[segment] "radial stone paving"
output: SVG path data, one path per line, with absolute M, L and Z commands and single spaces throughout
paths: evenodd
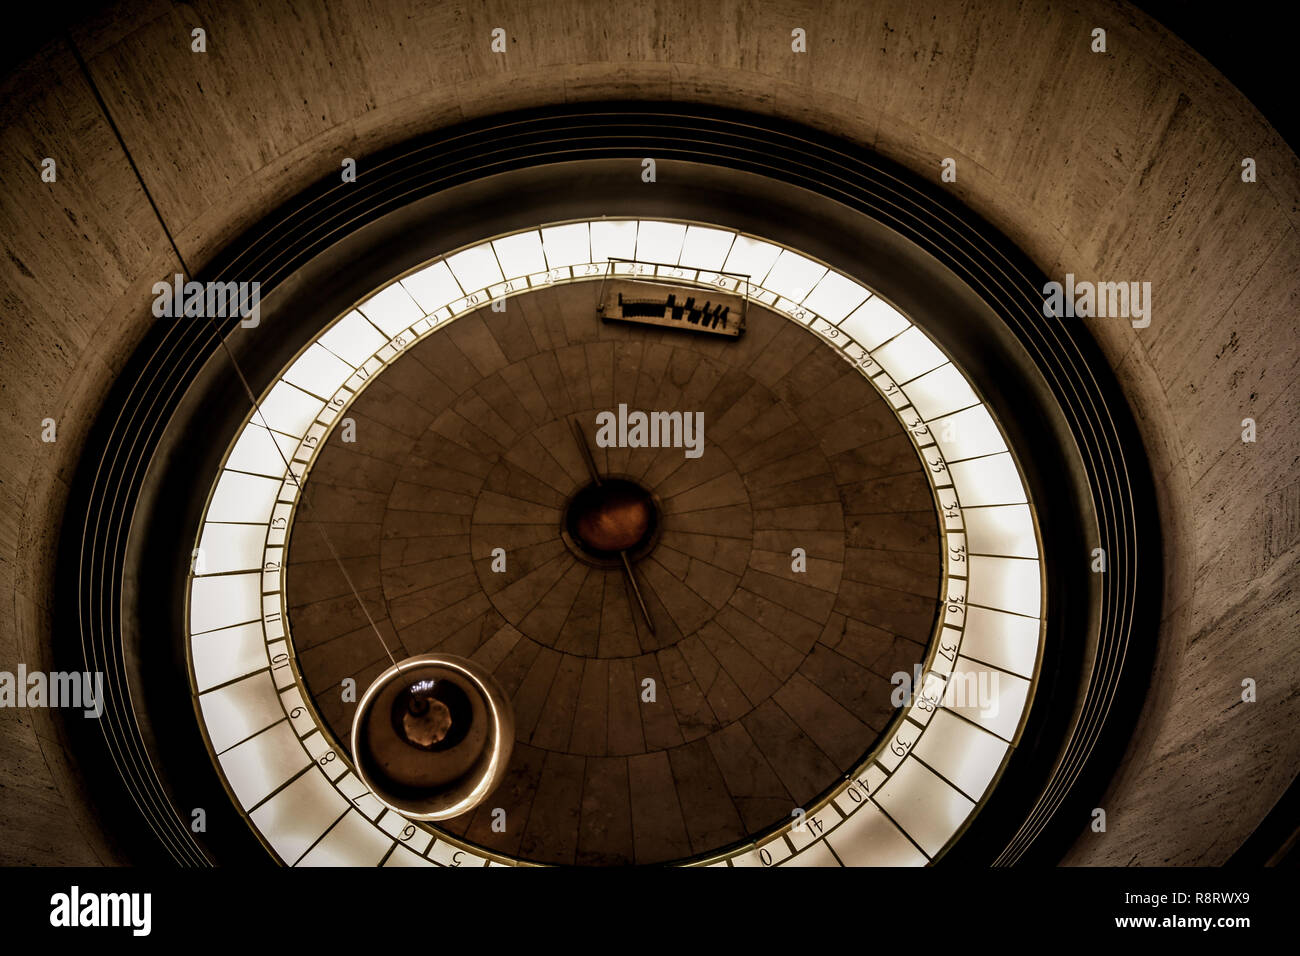
M 518 738 L 506 780 L 484 806 L 441 825 L 454 834 L 503 854 L 543 863 L 626 864 L 697 858 L 789 820 L 792 809 L 810 804 L 868 751 L 893 714 L 890 676 L 921 660 L 934 620 L 941 571 L 933 498 L 911 443 L 872 385 L 815 336 L 784 318 L 755 307 L 740 341 L 601 323 L 594 314 L 595 286 L 574 285 L 537 292 L 457 320 L 411 349 L 375 380 L 346 414 L 355 421 L 355 443 L 334 432 L 307 482 L 311 508 L 300 511 L 291 540 L 287 583 L 293 639 L 308 688 L 339 741 L 347 743 L 355 704 L 342 702 L 341 681 L 353 677 L 359 693 L 389 662 L 313 523 L 321 522 L 395 656 L 435 650 L 475 658 L 491 669 L 514 702 Z M 570 423 L 580 422 L 600 474 L 633 480 L 658 499 L 659 537 L 632 566 L 655 627 L 648 629 L 620 565 L 593 561 L 563 535 L 566 503 L 592 480 Z M 704 412 L 704 454 L 689 459 L 682 448 L 600 448 L 594 442 L 596 414 L 624 403 L 630 410 Z M 806 550 L 806 572 L 791 570 L 794 548 Z M 506 831 L 491 829 L 495 807 L 506 809 Z M 494 548 L 505 551 L 505 572 L 493 570 Z

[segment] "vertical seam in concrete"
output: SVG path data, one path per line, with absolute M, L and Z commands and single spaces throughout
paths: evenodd
M 115 137 L 126 160 L 137 180 L 184 273 L 189 277 L 191 273 L 175 241 L 171 231 L 164 219 L 129 149 L 119 128 L 113 118 L 84 59 L 70 33 L 65 33 L 65 38 L 70 50 L 76 61 L 104 118 Z

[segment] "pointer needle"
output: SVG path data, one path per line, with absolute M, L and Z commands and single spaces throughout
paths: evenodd
M 637 581 L 625 551 L 619 551 L 624 570 L 639 605 L 648 629 L 652 635 L 655 634 L 655 627 L 638 586 Z
M 577 419 L 571 419 L 571 423 L 576 440 L 594 484 L 599 487 L 602 483 L 599 472 L 596 467 L 592 453 L 586 441 L 585 435 Z
M 625 550 L 620 550 L 619 553 L 623 568 L 647 627 L 651 634 L 656 634 L 655 628 Z M 601 486 L 602 481 L 584 432 L 577 419 L 571 419 L 572 430 L 593 482 L 597 487 Z

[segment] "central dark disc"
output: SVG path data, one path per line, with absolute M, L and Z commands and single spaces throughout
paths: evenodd
M 566 516 L 566 529 L 576 545 L 595 558 L 617 557 L 620 552 L 636 553 L 653 540 L 658 520 L 657 510 L 652 494 L 633 481 L 617 478 L 605 478 L 598 486 L 594 483 L 583 488 L 571 499 Z

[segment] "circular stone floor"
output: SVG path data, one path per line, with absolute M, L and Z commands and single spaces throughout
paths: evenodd
M 287 585 L 291 627 L 302 675 L 338 741 L 348 742 L 354 704 L 342 702 L 341 681 L 353 677 L 360 693 L 389 661 L 314 527 L 320 521 L 395 655 L 437 650 L 475 658 L 492 670 L 514 701 L 518 739 L 505 781 L 484 805 L 441 828 L 502 854 L 546 864 L 641 864 L 703 856 L 788 821 L 793 808 L 809 805 L 869 750 L 892 716 L 890 676 L 921 661 L 936 613 L 941 561 L 934 505 L 919 459 L 887 404 L 861 375 L 810 332 L 762 308 L 753 308 L 740 341 L 599 322 L 593 283 L 540 291 L 458 319 L 400 356 L 353 404 L 354 443 L 336 427 L 307 482 L 311 507 L 299 511 L 290 543 Z M 581 423 L 601 474 L 631 478 L 658 497 L 661 537 L 633 568 L 656 629 L 647 628 L 622 570 L 581 561 L 562 537 L 565 502 L 591 481 L 570 422 Z M 631 410 L 704 411 L 704 454 L 688 459 L 682 449 L 597 448 L 596 414 L 623 403 Z M 492 831 L 492 809 L 506 809 L 506 831 Z M 792 571 L 794 548 L 807 552 L 806 572 Z M 505 550 L 505 572 L 493 571 L 493 549 Z

